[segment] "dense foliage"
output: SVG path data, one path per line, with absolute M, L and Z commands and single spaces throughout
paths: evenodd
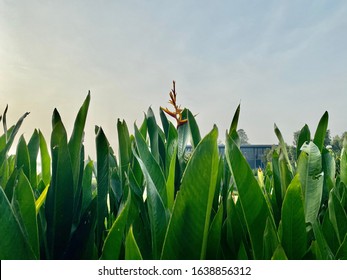
M 118 155 L 114 153 L 102 128 L 95 127 L 96 161 L 87 158 L 84 151 L 83 136 L 90 99 L 89 94 L 79 111 L 70 138 L 67 133 L 57 110 L 52 115 L 52 130 L 49 146 L 40 131 L 35 130 L 27 144 L 23 136 L 19 139 L 15 155 L 8 154 L 26 114 L 13 126 L 7 129 L 5 112 L 3 116 L 4 133 L 0 138 L 0 259 L 347 259 L 347 141 L 342 149 L 340 158 L 341 172 L 336 175 L 335 160 L 330 151 L 325 148 L 324 141 L 328 125 L 328 113 L 323 114 L 313 137 L 307 125 L 301 130 L 298 140 L 298 159 L 294 167 L 289 160 L 286 145 L 279 129 L 275 125 L 275 132 L 279 140 L 278 148 L 273 152 L 271 162 L 255 176 L 239 149 L 240 141 L 237 131 L 240 107 L 236 111 L 226 136 L 226 156 L 219 155 L 217 146 L 218 130 L 216 126 L 202 139 L 193 114 L 189 110 L 176 108 L 177 128 L 166 118 L 167 109 L 160 108 L 160 126 L 150 107 L 140 127 L 134 124 L 134 132 L 132 136 L 125 121 L 118 120 L 117 124 L 119 148 Z M 188 155 L 185 148 L 189 141 L 194 151 Z

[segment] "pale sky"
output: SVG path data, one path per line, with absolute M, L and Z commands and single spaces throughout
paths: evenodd
M 241 111 L 239 128 L 244 128 L 252 144 L 272 144 L 278 142 L 272 128 L 275 122 L 290 145 L 293 140 L 293 132 L 303 127 L 307 122 L 313 134 L 321 116 L 327 109 L 330 115 L 329 127 L 333 136 L 347 130 L 347 1 L 316 0 L 311 1 L 132 1 L 10 1 L 0 0 L 0 113 L 9 105 L 8 122 L 12 124 L 26 111 L 32 112 L 26 119 L 20 132 L 28 139 L 35 128 L 40 128 L 49 142 L 51 127 L 51 116 L 55 106 L 59 111 L 69 133 L 78 110 L 90 89 L 92 98 L 86 128 L 86 144 L 88 152 L 95 159 L 94 145 L 94 125 L 103 127 L 113 147 L 117 147 L 116 118 L 125 119 L 132 134 L 134 122 L 142 123 L 144 113 L 151 105 L 160 123 L 159 106 L 168 106 L 168 94 L 175 79 L 178 96 L 178 103 L 197 114 L 197 121 L 203 135 L 210 131 L 214 123 L 219 127 L 219 139 L 224 140 L 225 131 L 229 126 L 235 110 L 241 101 Z

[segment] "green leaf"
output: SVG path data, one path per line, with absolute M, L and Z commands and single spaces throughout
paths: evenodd
M 305 124 L 305 125 L 301 130 L 298 137 L 296 150 L 297 158 L 299 158 L 301 151 L 301 149 L 302 145 L 306 142 L 310 142 L 311 140 L 311 136 L 309 128 L 307 124 Z
M 74 193 L 77 193 L 80 169 L 80 158 L 83 140 L 84 134 L 84 129 L 86 121 L 90 100 L 90 91 L 86 98 L 77 115 L 74 125 L 72 134 L 68 144 L 71 160 L 73 174 L 74 184 Z
M 347 187 L 347 135 L 345 135 L 343 142 L 343 147 L 341 152 L 340 161 L 340 178 L 341 182 L 343 182 Z
M 48 191 L 45 205 L 47 225 L 47 241 L 50 254 L 49 258 L 58 259 L 62 258 L 70 237 L 71 228 L 72 224 L 74 196 L 73 185 L 73 176 L 71 163 L 67 140 L 66 131 L 62 123 L 58 121 L 56 123 L 52 133 L 51 140 L 52 168 L 52 178 Z
M 48 191 L 49 185 L 47 185 L 38 198 L 35 202 L 36 214 L 38 214 L 40 210 L 46 199 Z
M 129 133 L 127 125 L 125 121 L 120 121 L 118 118 L 117 125 L 118 135 L 119 151 L 120 173 L 122 177 L 124 173 L 128 170 L 128 167 L 130 163 L 131 151 L 131 145 Z
M 25 140 L 23 136 L 21 136 L 18 143 L 17 147 L 16 156 L 16 168 L 19 169 L 23 169 L 23 171 L 26 177 L 29 178 L 30 178 L 31 173 L 30 162 L 30 158 L 28 148 Z
M 126 238 L 125 247 L 125 259 L 128 260 L 142 260 L 142 256 L 139 248 L 135 239 L 133 232 L 133 228 L 131 226 L 130 228 Z
M 282 193 L 281 180 L 281 173 L 279 163 L 279 156 L 276 150 L 273 152 L 272 161 L 273 181 L 273 187 L 274 195 L 276 200 L 276 204 L 277 204 L 280 209 L 282 206 L 283 199 L 285 195 L 285 193 Z
M 274 130 L 277 137 L 280 143 L 279 143 L 281 151 L 284 157 L 284 161 L 287 166 L 288 170 L 289 170 L 290 174 L 293 174 L 293 170 L 289 160 L 289 158 L 285 142 L 281 133 L 278 127 L 274 123 Z
M 223 204 L 220 204 L 220 205 L 216 214 L 211 223 L 211 224 L 208 235 L 208 241 L 207 246 L 206 259 L 210 259 L 217 260 L 219 251 L 220 250 L 221 234 L 223 219 Z
M 84 212 L 89 206 L 93 199 L 92 192 L 92 186 L 93 174 L 94 162 L 90 160 L 86 165 L 83 173 L 82 184 L 82 212 Z
M 29 141 L 28 145 L 28 149 L 30 161 L 30 171 L 31 171 L 29 179 L 32 187 L 34 188 L 32 189 L 36 189 L 38 184 L 37 179 L 37 159 L 39 150 L 40 140 L 38 131 L 35 129 Z
M 105 240 L 102 251 L 101 259 L 107 260 L 118 259 L 120 254 L 121 246 L 123 241 L 123 237 L 127 221 L 128 221 L 128 214 L 131 202 L 131 191 L 128 192 L 128 197 L 125 203 L 123 208 L 118 215 L 109 232 Z
M 279 244 L 272 257 L 272 260 L 288 260 L 288 259 L 283 248 L 282 248 L 281 244 Z
M 324 142 L 327 130 L 328 125 L 328 121 L 329 117 L 327 110 L 323 115 L 320 120 L 317 128 L 315 134 L 313 141 L 321 152 L 324 146 Z
M 160 116 L 164 132 L 166 137 L 168 137 L 170 123 L 167 118 L 163 110 L 162 109 L 161 107 L 160 109 Z
M 144 139 L 135 124 L 135 139 L 137 148 L 139 155 L 138 161 L 140 158 L 144 166 L 140 166 L 144 174 L 145 173 L 143 169 L 145 167 L 159 194 L 166 208 L 167 206 L 167 199 L 166 184 L 164 175 L 158 163 L 154 157 L 152 151 L 149 151 L 148 147 Z
M 189 125 L 186 123 L 181 125 L 177 128 L 178 136 L 178 158 L 181 164 L 183 160 L 187 144 L 189 140 Z M 184 109 L 182 113 L 182 119 L 187 119 L 187 109 Z
M 51 159 L 48 150 L 46 141 L 41 131 L 39 131 L 40 143 L 41 166 L 42 179 L 45 185 L 46 185 L 50 184 L 51 178 Z
M 166 142 L 166 158 L 165 171 L 165 175 L 168 176 L 171 162 L 172 162 L 172 158 L 173 156 L 177 157 L 178 143 L 178 134 L 176 129 L 172 123 L 169 124 L 167 139 Z
M 7 133 L 0 136 L 0 151 L 2 151 L 6 146 L 7 140 L 11 134 L 15 126 L 14 125 L 10 127 L 7 131 Z M 0 120 L 1 122 L 1 117 Z
M 332 253 L 331 255 L 335 255 L 340 245 L 337 234 L 333 225 L 329 217 L 329 210 L 328 208 L 324 215 L 322 224 L 321 229 L 321 230 L 328 245 Z
M 149 133 L 151 151 L 152 155 L 157 162 L 158 164 L 159 162 L 159 155 L 158 136 L 159 138 L 158 132 L 158 128 L 154 114 L 151 108 L 149 108 L 147 113 L 147 117 L 148 135 Z
M 240 104 L 239 104 L 234 114 L 233 119 L 230 126 L 229 131 L 229 138 L 231 135 L 230 133 L 234 132 L 232 131 L 237 131 L 238 121 L 239 121 L 240 109 Z
M 7 140 L 5 147 L 0 152 L 0 163 L 2 163 L 5 159 L 7 156 L 8 151 L 9 151 L 18 132 L 24 120 L 29 113 L 27 112 L 18 120 Z
M 336 180 L 336 165 L 334 153 L 330 150 L 328 150 L 325 148 L 323 148 L 322 155 L 322 166 L 324 174 L 323 194 L 322 195 L 322 203 L 327 204 L 327 203 L 329 196 L 329 192 L 334 188 Z
M 309 144 L 305 143 L 302 147 L 302 152 L 298 160 L 297 174 L 301 175 L 300 176 L 301 185 L 304 196 L 304 202 L 305 218 L 306 222 L 313 224 L 318 216 L 319 209 L 320 209 L 323 190 L 323 185 L 324 179 L 322 169 L 322 163 L 321 154 L 317 146 L 311 141 Z
M 340 201 L 335 193 L 336 192 L 331 191 L 329 197 L 328 205 L 329 211 L 329 217 L 332 224 L 335 230 L 338 239 L 340 244 L 342 244 L 344 238 L 347 232 L 347 216 L 345 211 Z
M 65 254 L 64 255 L 64 259 L 73 260 L 85 260 L 95 259 L 95 255 L 94 251 L 95 245 L 95 237 L 96 217 L 97 213 L 96 209 L 97 205 L 97 200 L 95 197 L 83 214 L 78 225 L 76 229 L 73 233 Z
M 0 243 L 0 260 L 13 260 L 36 259 L 36 256 L 34 252 L 30 245 L 29 241 L 26 234 L 24 233 L 2 188 L 0 186 L 0 230 L 1 234 Z
M 159 187 L 155 184 L 149 171 L 147 166 L 136 153 L 133 149 L 133 153 L 141 167 L 143 173 L 146 181 L 147 199 L 148 212 L 150 223 L 151 230 L 152 244 L 153 258 L 157 260 L 160 256 L 164 240 L 166 230 L 168 222 L 168 216 L 167 209 L 160 194 L 158 190 Z M 138 131 L 134 132 L 141 138 L 141 135 L 138 134 Z M 156 162 L 153 158 L 153 162 L 156 163 Z M 167 197 L 164 198 L 167 200 Z
M 241 242 L 242 242 L 242 238 L 247 235 L 246 229 L 245 231 L 239 215 L 239 214 L 237 210 L 241 208 L 240 206 L 240 202 L 238 200 L 237 205 L 235 205 L 233 196 L 230 192 L 227 199 L 227 207 L 226 230 L 226 234 L 227 244 L 231 253 L 230 258 L 234 259 L 237 258 L 237 254 L 239 250 Z
M 38 232 L 38 228 L 36 216 L 36 211 L 34 195 L 30 183 L 25 175 L 21 169 L 19 174 L 18 183 L 14 190 L 12 201 L 12 207 L 17 218 L 23 231 L 27 237 L 29 243 L 35 255 L 35 259 L 39 259 L 39 249 Z
M 316 243 L 318 248 L 321 259 L 327 260 L 331 260 L 334 259 L 334 256 L 328 244 L 322 231 L 322 229 L 318 221 L 315 221 L 312 225 L 313 230 L 315 238 L 317 243 Z
M 171 161 L 169 167 L 169 173 L 167 177 L 166 183 L 167 199 L 167 207 L 171 212 L 173 207 L 174 202 L 175 188 L 175 176 L 176 166 L 176 162 L 177 146 L 171 158 Z
M 283 230 L 281 243 L 288 259 L 302 259 L 306 251 L 307 247 L 307 239 L 305 217 L 303 199 L 300 180 L 298 175 L 296 175 L 289 186 L 284 199 L 282 207 L 282 230 Z
M 211 212 L 218 170 L 218 156 L 217 141 L 218 131 L 215 126 L 212 131 L 201 141 L 194 151 L 189 161 L 184 173 L 180 190 L 177 195 L 164 243 L 162 255 L 162 259 L 205 259 L 206 253 Z
M 336 259 L 342 260 L 346 260 L 347 258 L 347 232 L 342 243 L 336 255 Z
M 7 104 L 4 112 L 3 115 L 3 125 L 4 133 L 6 136 L 7 132 L 7 116 L 8 106 Z
M 226 158 L 237 188 L 240 202 L 250 238 L 254 256 L 255 259 L 263 259 L 263 238 L 267 219 L 270 218 L 274 221 L 263 193 L 259 186 L 257 181 L 251 169 L 236 143 L 232 139 L 231 137 L 227 136 L 226 143 Z
M 199 128 L 195 119 L 195 118 L 192 113 L 188 110 L 187 111 L 188 124 L 191 136 L 191 140 L 193 148 L 195 148 L 201 140 L 201 136 L 200 133 Z
M 265 228 L 263 240 L 264 240 L 264 259 L 269 260 L 267 259 L 271 259 L 277 248 L 279 244 L 278 239 L 279 239 L 277 234 L 276 229 L 273 223 L 269 217 L 266 222 L 266 226 Z
M 102 239 L 103 233 L 105 229 L 105 219 L 108 215 L 107 201 L 107 197 L 109 192 L 110 182 L 110 174 L 109 151 L 109 143 L 101 127 L 100 129 L 99 127 L 96 137 L 97 166 L 97 220 L 96 237 L 98 250 L 101 251 L 102 247 Z

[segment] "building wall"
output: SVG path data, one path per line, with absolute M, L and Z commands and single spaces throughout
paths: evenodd
M 245 157 L 249 164 L 251 168 L 252 169 L 256 169 L 260 167 L 260 168 L 264 169 L 266 166 L 265 152 L 273 147 L 271 146 L 273 145 L 241 145 L 240 149 L 242 153 Z M 224 156 L 225 152 L 225 147 L 223 144 L 219 145 L 218 144 L 219 153 Z M 187 146 L 187 151 L 192 151 L 192 147 L 191 146 Z

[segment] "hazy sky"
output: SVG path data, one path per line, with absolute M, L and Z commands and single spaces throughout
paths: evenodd
M 223 140 L 235 110 L 241 101 L 241 111 L 239 127 L 245 129 L 251 143 L 267 144 L 278 143 L 272 128 L 274 123 L 278 125 L 288 143 L 292 143 L 293 133 L 307 123 L 313 132 L 325 110 L 329 111 L 330 119 L 329 127 L 333 136 L 347 130 L 347 1 L 316 0 L 312 1 L 142 1 L 10 1 L 0 0 L 0 112 L 9 104 L 8 122 L 13 123 L 26 111 L 30 111 L 21 131 L 28 140 L 34 128 L 41 128 L 48 140 L 50 136 L 53 108 L 57 107 L 70 134 L 76 113 L 90 89 L 92 98 L 86 128 L 86 146 L 94 159 L 94 125 L 102 125 L 113 147 L 117 145 L 116 122 L 118 118 L 126 120 L 132 133 L 135 120 L 140 124 L 147 109 L 151 105 L 159 120 L 159 105 L 167 106 L 172 80 L 176 80 L 178 103 L 195 113 L 203 136 L 211 129 L 214 123 L 219 127 L 219 138 Z

